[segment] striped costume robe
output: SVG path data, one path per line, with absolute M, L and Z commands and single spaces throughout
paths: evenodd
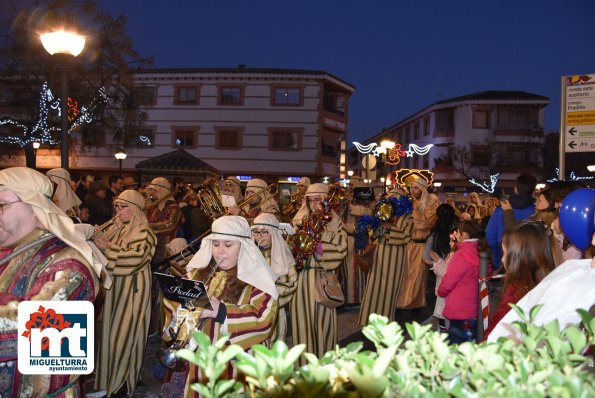
M 275 326 L 270 337 L 267 341 L 267 345 L 272 346 L 276 340 L 280 340 L 287 343 L 287 308 L 293 297 L 297 286 L 298 275 L 294 264 L 289 266 L 288 274 L 278 277 L 275 283 L 279 294 L 278 301 L 278 313 Z M 267 261 L 270 263 L 270 249 L 262 252 Z
M 402 287 L 398 292 L 397 308 L 404 309 L 414 309 L 426 306 L 426 295 L 428 266 L 423 260 L 423 254 L 427 238 L 436 219 L 436 210 L 439 204 L 438 200 L 433 200 L 428 203 L 423 211 L 420 211 L 420 203 L 415 201 L 413 211 L 413 226 L 411 239 L 407 245 L 407 257 L 404 283 Z
M 96 368 L 95 389 L 107 391 L 108 395 L 118 391 L 126 382 L 128 393 L 132 395 L 138 381 L 146 345 L 151 313 L 150 305 L 151 293 L 151 273 L 150 262 L 155 251 L 156 239 L 155 235 L 149 227 L 144 227 L 127 245 L 122 247 L 122 240 L 119 234 L 111 239 L 111 243 L 104 253 L 109 262 L 106 268 L 112 277 L 113 283 L 110 289 L 106 291 L 102 314 L 101 340 L 96 360 Z
M 235 269 L 230 271 L 217 271 L 228 273 L 226 285 L 221 298 L 221 305 L 225 305 L 227 316 L 223 323 L 218 323 L 212 318 L 205 318 L 201 330 L 208 335 L 213 343 L 217 341 L 221 335 L 226 333 L 230 334 L 229 344 L 237 344 L 246 350 L 257 344 L 263 343 L 270 335 L 274 326 L 277 313 L 277 300 L 268 294 L 256 288 L 237 279 Z M 206 383 L 206 379 L 200 374 L 200 369 L 191 363 L 188 367 L 184 393 L 186 398 L 199 397 L 198 393 L 191 389 L 192 384 L 202 381 Z M 164 299 L 166 315 L 165 324 L 165 330 L 175 326 L 175 316 L 179 303 Z M 189 279 L 200 280 L 208 282 L 208 276 L 212 270 L 212 265 L 202 270 L 195 270 L 190 273 Z M 221 376 L 231 380 L 236 375 L 233 366 L 229 366 L 226 373 Z M 177 394 L 165 393 L 164 397 L 173 397 Z M 180 374 L 174 374 L 172 384 Z M 164 338 L 169 339 L 169 336 L 164 334 Z
M 47 394 L 56 393 L 55 397 L 82 397 L 78 375 L 21 375 L 17 369 L 17 302 L 29 300 L 54 301 L 79 300 L 94 301 L 100 284 L 96 274 L 79 253 L 51 234 L 38 229 L 22 240 L 14 248 L 0 249 L 0 397 L 43 397 Z M 2 262 L 5 258 L 28 243 L 36 241 L 32 246 L 11 260 Z M 50 240 L 40 241 L 41 236 L 47 236 Z
M 374 262 L 370 270 L 363 298 L 358 321 L 361 326 L 367 324 L 369 315 L 373 313 L 388 317 L 390 321 L 394 321 L 398 294 L 403 282 L 407 265 L 407 245 L 410 241 L 413 224 L 413 218 L 410 214 L 396 218 L 388 230 L 381 226 L 378 245 L 374 254 Z
M 336 308 L 328 308 L 317 303 L 314 299 L 314 279 L 318 268 L 333 272 L 341 265 L 346 255 L 347 247 L 347 236 L 342 222 L 338 215 L 333 212 L 331 220 L 322 233 L 321 241 L 323 250 L 322 255 L 314 255 L 309 256 L 304 267 L 299 274 L 297 290 L 291 304 L 292 334 L 293 345 L 306 344 L 306 351 L 314 354 L 320 357 L 326 352 L 334 348 L 338 341 L 337 316 Z M 305 365 L 305 359 L 300 358 L 301 363 Z M 314 257 L 318 256 L 318 260 Z

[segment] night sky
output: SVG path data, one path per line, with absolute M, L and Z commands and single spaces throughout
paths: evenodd
M 558 131 L 560 115 L 560 77 L 565 75 L 595 73 L 595 24 L 592 19 L 595 3 L 591 0 L 404 1 L 263 0 L 244 1 L 154 0 L 97 0 L 114 14 L 125 13 L 128 17 L 129 34 L 142 55 L 155 55 L 155 67 L 235 67 L 241 63 L 249 67 L 289 68 L 324 70 L 354 85 L 357 89 L 350 102 L 349 141 L 358 141 L 375 134 L 435 101 L 485 90 L 522 90 L 549 97 L 551 101 L 545 112 L 545 132 Z

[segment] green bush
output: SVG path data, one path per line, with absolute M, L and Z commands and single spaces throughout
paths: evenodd
M 197 365 L 208 379 L 206 384 L 195 383 L 192 388 L 206 397 L 468 397 L 594 397 L 595 391 L 592 381 L 593 375 L 585 368 L 590 359 L 580 354 L 594 344 L 595 319 L 587 311 L 579 310 L 584 326 L 583 332 L 575 325 L 560 331 L 557 320 L 539 328 L 532 323 L 540 307 L 534 307 L 528 316 L 517 308 L 522 320 L 513 325 L 517 336 L 513 339 L 502 338 L 496 343 L 447 345 L 446 335 L 431 331 L 431 325 L 424 326 L 414 323 L 405 325 L 410 339 L 405 339 L 400 325 L 374 313 L 369 317 L 369 324 L 363 328 L 363 334 L 376 345 L 376 352 L 362 351 L 363 344 L 359 342 L 328 352 L 321 358 L 304 352 L 304 344 L 289 349 L 282 341 L 277 341 L 271 349 L 257 344 L 250 354 L 237 345 L 228 345 L 228 336 L 212 344 L 207 336 L 200 332 L 193 334 L 198 346 L 197 351 L 181 350 L 177 355 Z M 231 360 L 239 373 L 244 375 L 244 384 L 234 380 L 219 380 Z M 303 354 L 309 364 L 296 368 L 296 360 Z

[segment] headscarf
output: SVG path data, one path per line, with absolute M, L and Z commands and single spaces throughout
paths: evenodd
M 126 247 L 129 242 L 138 234 L 141 229 L 146 228 L 149 224 L 144 211 L 146 201 L 142 194 L 134 190 L 125 190 L 114 200 L 114 204 L 119 204 L 128 205 L 132 212 L 132 216 L 130 221 L 126 223 L 121 222 L 118 218 L 118 222 L 124 224 L 124 230 L 120 236 L 121 237 L 120 244 L 122 247 Z
M 389 192 L 387 193 L 387 197 L 396 197 L 398 198 L 402 196 L 408 196 L 404 189 L 401 187 L 397 185 L 395 186 L 390 188 Z
M 310 216 L 310 209 L 308 205 L 307 198 L 314 196 L 320 196 L 324 199 L 328 195 L 329 185 L 322 183 L 316 183 L 310 185 L 306 191 L 305 198 L 303 202 L 301 207 L 293 218 L 292 223 L 294 226 L 302 224 L 303 220 Z
M 189 270 L 195 268 L 202 269 L 207 267 L 212 259 L 212 240 L 227 240 L 240 242 L 241 246 L 237 266 L 237 277 L 242 281 L 253 286 L 277 299 L 278 293 L 275 283 L 275 278 L 273 272 L 259 249 L 251 238 L 251 233 L 249 225 L 245 218 L 238 216 L 222 216 L 214 221 L 212 225 L 212 232 L 202 240 L 200 249 L 193 257 L 187 266 Z
M 162 177 L 157 177 L 152 180 L 150 184 L 148 184 L 146 188 L 152 188 L 156 190 L 158 197 L 155 199 L 159 200 L 168 195 L 171 194 L 171 184 L 166 178 Z M 158 205 L 158 207 L 161 211 L 165 206 L 165 201 L 161 201 Z
M 62 211 L 66 212 L 70 209 L 73 209 L 74 215 L 79 216 L 80 214 L 79 206 L 81 205 L 81 201 L 73 190 L 70 185 L 70 175 L 68 171 L 62 168 L 55 168 L 47 172 L 46 175 L 50 180 L 56 184 L 56 189 L 54 193 L 53 199 L 56 204 Z
M 297 186 L 303 186 L 307 187 L 310 186 L 311 183 L 309 178 L 307 177 L 302 177 L 297 184 Z
M 268 186 L 264 180 L 260 179 L 252 179 L 247 183 L 246 194 L 247 199 L 251 194 L 247 191 L 251 188 L 256 188 L 253 190 L 259 190 L 258 196 L 262 198 L 259 206 L 262 212 L 268 212 L 272 213 L 280 211 L 276 203 L 273 194 L 272 196 L 267 188 Z M 250 202 L 245 205 L 250 207 Z
M 262 213 L 255 218 L 251 229 L 259 227 L 265 229 L 270 233 L 272 238 L 271 249 L 271 262 L 270 266 L 276 279 L 289 273 L 289 265 L 295 265 L 295 260 L 281 232 L 278 219 L 273 214 L 267 213 Z
M 93 256 L 91 248 L 83 236 L 75 230 L 75 225 L 70 217 L 65 214 L 52 200 L 53 186 L 48 177 L 32 169 L 24 167 L 13 167 L 0 170 L 0 190 L 9 190 L 15 193 L 22 202 L 30 205 L 42 228 L 52 233 L 82 255 L 87 265 L 94 270 L 98 277 L 101 275 L 101 265 L 93 261 Z
M 241 189 L 241 183 L 239 179 L 235 177 L 231 176 L 225 179 L 225 181 L 231 181 L 233 186 L 233 192 L 230 192 L 234 198 L 237 205 L 239 203 L 243 200 L 243 197 Z
M 418 211 L 423 214 L 425 208 L 431 201 L 430 195 L 428 191 L 428 184 L 426 180 L 418 176 L 414 176 L 410 183 L 410 184 L 414 184 L 421 188 L 422 194 L 421 198 L 419 200 L 419 204 Z

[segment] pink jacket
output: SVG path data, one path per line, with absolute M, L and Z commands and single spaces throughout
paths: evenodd
M 448 268 L 438 288 L 437 295 L 446 299 L 443 314 L 446 318 L 454 320 L 460 320 L 472 318 L 477 318 L 479 263 L 479 256 L 477 246 L 477 240 L 468 240 L 457 244 L 457 250 L 453 255 L 449 263 Z

